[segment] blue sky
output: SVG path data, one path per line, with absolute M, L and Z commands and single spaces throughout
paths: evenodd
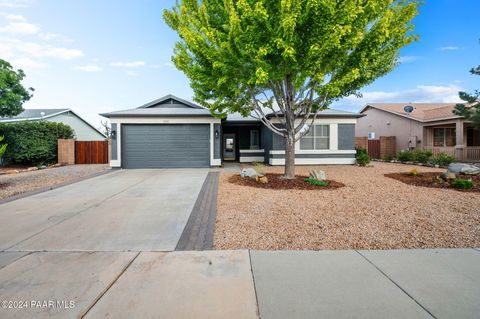
M 25 106 L 32 108 L 59 108 L 68 107 L 73 109 L 97 126 L 100 120 L 98 113 L 127 108 L 135 107 L 170 93 L 188 99 L 193 95 L 187 78 L 171 64 L 170 60 L 177 35 L 167 27 L 162 18 L 163 9 L 173 7 L 175 0 L 15 0 L 0 0 L 0 57 L 7 60 L 27 73 L 25 84 L 36 89 L 34 96 Z M 401 50 L 401 65 L 389 74 L 362 90 L 363 99 L 350 97 L 334 103 L 333 108 L 358 111 L 367 102 L 456 102 L 458 90 L 473 90 L 480 87 L 480 80 L 470 75 L 468 69 L 480 63 L 480 29 L 478 25 L 478 13 L 480 9 L 480 0 L 426 0 L 415 20 L 416 33 L 420 35 L 420 41 Z

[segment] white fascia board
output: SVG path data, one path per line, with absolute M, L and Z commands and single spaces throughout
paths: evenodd
M 208 117 L 203 118 L 201 117 L 122 117 L 120 118 L 110 118 L 111 123 L 124 124 L 205 124 L 216 123 L 220 124 L 222 120 Z
M 240 156 L 239 161 L 243 163 L 246 162 L 264 162 L 264 157 L 254 157 Z
M 355 158 L 295 158 L 295 165 L 350 165 L 355 164 Z M 269 158 L 269 165 L 285 165 L 285 159 L 277 158 Z

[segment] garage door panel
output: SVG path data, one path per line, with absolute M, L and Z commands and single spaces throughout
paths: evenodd
M 152 168 L 175 167 L 208 167 L 210 164 L 210 128 L 208 124 L 169 124 L 139 125 L 127 124 L 122 126 L 122 166 L 126 168 Z

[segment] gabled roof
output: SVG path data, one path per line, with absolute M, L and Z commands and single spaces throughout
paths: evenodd
M 318 113 L 317 118 L 327 117 L 336 118 L 334 117 L 347 118 L 357 118 L 362 117 L 365 115 L 358 113 L 352 112 L 327 108 L 327 109 L 323 110 Z M 283 115 L 278 111 L 266 115 L 268 119 L 269 118 L 274 117 L 276 112 L 279 116 Z
M 100 114 L 100 115 L 108 118 L 113 117 L 156 117 L 154 116 L 163 117 L 177 117 L 175 116 L 186 117 L 190 116 L 199 117 L 212 117 L 210 111 L 196 104 L 177 97 L 173 95 L 167 95 L 136 108 L 129 109 Z
M 1 117 L 0 122 L 13 122 L 25 120 L 39 120 L 49 118 L 70 111 L 70 109 L 66 108 L 60 109 L 24 109 L 24 111 L 18 115 L 13 117 Z
M 106 136 L 103 133 L 87 121 L 85 120 L 72 110 L 68 108 L 60 108 L 62 109 L 52 108 L 47 109 L 43 108 L 41 109 L 24 109 L 24 111 L 18 115 L 13 117 L 0 117 L 0 123 L 11 123 L 23 121 L 37 121 L 52 118 L 59 115 L 66 113 L 72 113 L 82 121 L 100 134 Z
M 453 113 L 456 103 L 374 103 L 368 104 L 359 112 L 363 113 L 370 108 L 377 109 L 397 115 L 415 120 L 419 122 L 429 122 L 442 120 L 462 118 L 462 116 L 459 116 Z M 409 105 L 414 108 L 412 112 L 405 112 L 404 107 Z

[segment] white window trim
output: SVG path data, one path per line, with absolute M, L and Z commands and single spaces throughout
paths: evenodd
M 314 126 L 315 125 L 329 125 L 329 147 L 328 149 L 316 150 L 315 149 L 311 150 L 305 150 L 300 148 L 300 140 L 296 142 L 295 147 L 295 151 L 297 154 L 301 154 L 302 152 L 306 152 L 303 154 L 311 153 L 309 154 L 313 154 L 316 152 L 321 152 L 319 153 L 326 152 L 334 151 L 338 150 L 338 123 L 331 123 L 315 122 Z
M 260 131 L 257 129 L 253 130 L 250 130 L 250 149 L 257 150 L 255 149 L 259 149 L 260 145 Z M 257 145 L 253 145 L 252 143 L 253 137 L 253 132 L 256 132 L 257 134 L 257 140 L 258 144 Z

